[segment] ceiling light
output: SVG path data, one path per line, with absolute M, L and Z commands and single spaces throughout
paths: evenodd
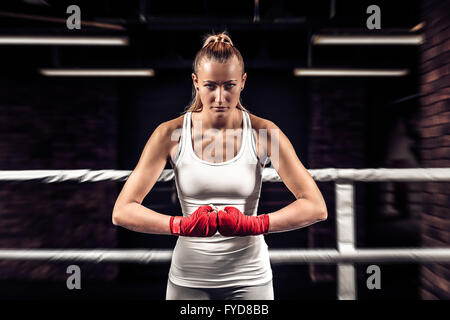
M 408 74 L 408 70 L 404 69 L 350 69 L 330 69 L 308 68 L 294 68 L 294 76 L 348 76 L 352 77 L 365 76 L 404 76 Z
M 89 76 L 112 77 L 150 77 L 154 76 L 154 69 L 40 69 L 39 71 L 41 75 L 48 76 L 60 76 L 83 77 Z
M 353 35 L 312 35 L 312 43 L 316 45 L 352 45 L 356 44 L 363 45 L 418 45 L 422 44 L 424 40 L 422 35 L 378 35 L 367 36 Z
M 92 45 L 99 46 L 104 45 L 108 46 L 113 45 L 128 45 L 128 37 L 69 37 L 47 36 L 0 36 L 0 45 L 67 45 Z

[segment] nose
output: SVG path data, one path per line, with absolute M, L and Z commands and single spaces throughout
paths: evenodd
M 218 86 L 218 88 L 216 92 L 216 100 L 215 102 L 220 105 L 224 102 L 224 95 L 223 88 L 220 86 Z

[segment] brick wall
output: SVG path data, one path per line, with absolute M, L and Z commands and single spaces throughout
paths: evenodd
M 318 78 L 311 81 L 311 107 L 312 111 L 309 148 L 308 152 L 310 159 L 310 169 L 337 168 L 365 168 L 364 142 L 365 120 L 366 116 L 364 105 L 366 93 L 359 79 L 346 79 Z M 335 188 L 333 182 L 319 182 L 318 185 L 327 203 L 328 213 L 328 220 L 309 227 L 309 246 L 313 248 L 336 248 L 335 203 Z M 332 265 L 310 265 L 310 275 L 313 281 L 334 281 L 336 266 Z M 364 185 L 360 184 L 355 190 L 355 208 L 359 224 L 365 218 L 362 216 Z M 363 228 L 358 228 L 357 238 L 362 238 Z
M 113 82 L 91 80 L 34 78 L 23 79 L 1 78 L 0 84 L 0 170 L 59 169 L 116 169 L 116 90 Z M 48 184 L 37 182 L 0 182 L 0 248 L 116 248 L 116 229 L 111 222 L 111 214 L 117 192 L 116 182 L 83 183 L 71 182 Z M 8 261 L 0 260 L 0 279 L 9 279 L 58 280 L 67 279 L 66 267 L 74 262 L 51 263 L 26 261 Z M 75 263 L 81 267 L 83 279 L 113 279 L 117 273 L 117 266 L 113 264 L 87 264 Z
M 450 167 L 450 107 L 449 103 L 450 93 L 450 20 L 448 16 L 450 5 L 448 1 L 435 1 L 427 0 L 422 2 L 422 19 L 425 23 L 424 33 L 426 42 L 421 46 L 420 65 L 421 120 L 419 125 L 422 141 L 421 145 L 422 167 Z M 423 200 L 421 232 L 422 247 L 450 247 L 450 226 L 449 222 L 450 214 L 450 182 L 431 182 L 423 184 Z M 420 293 L 422 299 L 450 299 L 450 266 L 446 264 L 425 264 L 421 266 L 420 279 L 421 284 Z

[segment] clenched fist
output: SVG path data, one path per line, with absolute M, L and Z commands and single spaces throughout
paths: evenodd
M 201 206 L 195 211 L 187 217 L 175 216 L 170 217 L 170 229 L 171 233 L 175 235 L 195 237 L 209 237 L 214 235 L 217 231 L 217 213 L 210 205 L 204 205 L 206 206 Z
M 252 235 L 267 234 L 269 230 L 269 218 L 268 214 L 261 215 L 257 216 L 248 216 L 242 213 L 241 211 L 234 207 L 229 206 L 218 212 L 218 230 L 222 235 L 227 236 L 245 236 Z

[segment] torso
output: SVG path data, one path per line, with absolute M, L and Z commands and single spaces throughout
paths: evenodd
M 267 128 L 266 124 L 267 120 L 249 113 L 252 129 L 257 132 L 261 129 Z M 170 145 L 168 159 L 172 166 L 173 167 L 174 160 L 178 151 L 179 139 L 173 142 L 169 133 L 168 141 Z M 184 115 L 181 116 L 166 122 L 169 127 L 169 132 L 173 132 L 176 130 L 180 131 L 183 126 Z M 201 134 L 194 135 L 193 132 L 191 139 L 194 147 L 201 142 L 203 151 L 211 143 L 212 139 L 203 139 Z M 196 155 L 204 161 L 213 162 L 220 162 L 215 157 L 214 149 L 210 152 L 204 152 L 204 154 L 200 154 L 196 152 Z M 242 130 L 239 130 L 235 137 L 233 145 L 234 146 L 233 157 L 235 157 L 240 150 L 242 139 Z M 259 135 L 254 132 L 253 133 L 256 139 L 256 144 L 258 157 L 262 157 L 265 151 L 259 142 Z M 225 161 L 226 150 L 225 139 L 224 138 L 223 151 L 222 153 L 223 157 L 222 161 Z M 241 122 L 241 129 L 242 127 L 242 120 Z M 222 137 L 225 137 L 224 133 Z

